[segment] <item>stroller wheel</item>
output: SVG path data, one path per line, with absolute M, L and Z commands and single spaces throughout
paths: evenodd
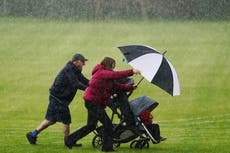
M 130 148 L 141 149 L 143 148 L 142 142 L 138 140 L 135 140 L 131 142 L 130 147 Z
M 120 143 L 118 142 L 114 142 L 113 145 L 113 147 L 118 148 L 120 145 Z
M 101 149 L 102 148 L 103 140 L 102 142 L 102 137 L 101 136 L 97 134 L 98 135 L 95 135 L 92 141 L 92 144 L 94 148 Z
M 130 148 L 134 148 L 137 142 L 137 140 L 135 140 L 131 142 L 130 147 Z
M 135 140 L 131 142 L 130 147 L 131 148 L 141 149 L 145 147 L 148 148 L 149 148 L 149 143 L 147 139 L 141 139 L 143 140 L 139 139 L 141 140 Z
M 148 140 L 144 140 L 143 139 L 142 144 L 143 149 L 144 147 L 149 148 L 149 144 Z

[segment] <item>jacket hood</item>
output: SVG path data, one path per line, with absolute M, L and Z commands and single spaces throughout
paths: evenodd
M 93 68 L 92 72 L 92 76 L 93 75 L 98 71 L 106 68 L 102 65 L 100 64 L 98 64 Z

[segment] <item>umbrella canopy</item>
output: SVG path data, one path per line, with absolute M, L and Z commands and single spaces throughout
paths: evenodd
M 159 103 L 152 99 L 146 96 L 143 96 L 139 97 L 131 101 L 130 102 L 130 107 L 132 111 L 135 114 L 133 115 L 139 116 L 144 110 L 149 109 L 151 111 L 157 107 Z
M 165 56 L 157 51 L 155 49 L 148 46 L 138 45 L 130 45 L 126 46 L 122 46 L 118 47 L 125 57 L 127 61 L 133 68 L 138 69 L 141 71 L 141 75 L 150 82 L 156 85 L 167 92 L 173 96 L 178 95 L 180 95 L 180 89 L 178 77 L 175 69 L 173 66 Z

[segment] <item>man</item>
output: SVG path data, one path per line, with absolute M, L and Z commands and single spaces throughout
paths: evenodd
M 75 96 L 78 89 L 83 90 L 85 90 L 88 85 L 88 79 L 84 77 L 82 73 L 82 69 L 85 64 L 87 60 L 83 55 L 79 54 L 75 54 L 72 58 L 59 73 L 50 89 L 49 102 L 46 115 L 44 120 L 37 127 L 34 131 L 30 132 L 27 133 L 26 136 L 30 144 L 36 144 L 37 139 L 37 135 L 42 131 L 51 125 L 55 124 L 57 122 L 62 122 L 63 124 L 63 129 L 64 137 L 68 136 L 70 131 L 71 116 L 70 114 L 69 105 Z M 81 143 L 76 145 L 81 146 Z
M 114 151 L 113 147 L 112 136 L 113 129 L 112 127 L 112 123 L 105 109 L 107 105 L 108 106 L 110 98 L 114 91 L 120 90 L 131 91 L 135 89 L 135 85 L 131 84 L 122 84 L 116 81 L 116 80 L 136 74 L 140 74 L 140 70 L 132 69 L 120 71 L 113 71 L 115 67 L 116 63 L 114 59 L 110 57 L 105 57 L 102 61 L 93 68 L 92 72 L 92 76 L 89 82 L 89 86 L 85 90 L 83 98 L 85 101 L 85 106 L 87 109 L 88 116 L 86 125 L 72 133 L 70 136 L 65 137 L 65 145 L 71 150 L 76 142 L 87 135 L 95 129 L 99 120 L 103 126 L 102 147 L 102 151 L 106 152 L 110 152 Z

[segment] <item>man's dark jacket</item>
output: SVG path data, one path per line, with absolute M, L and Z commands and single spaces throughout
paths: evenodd
M 84 77 L 84 76 L 81 72 L 82 70 L 78 68 L 70 61 L 65 66 L 59 73 L 55 79 L 54 83 L 53 84 L 50 89 L 50 95 L 54 97 L 55 97 L 56 100 L 68 106 L 71 102 L 76 94 L 78 89 L 83 90 L 85 90 L 88 85 L 88 79 Z

